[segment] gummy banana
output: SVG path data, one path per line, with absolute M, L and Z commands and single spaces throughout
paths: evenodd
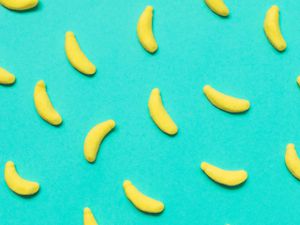
M 224 111 L 232 113 L 239 113 L 247 111 L 250 107 L 250 102 L 247 100 L 241 99 L 227 95 L 224 94 L 216 90 L 209 85 L 205 85 L 203 89 L 203 91 L 206 96 L 211 103 L 218 108 Z
M 227 186 L 235 186 L 239 185 L 244 182 L 245 182 L 248 176 L 246 171 L 242 170 L 238 170 L 234 171 L 230 170 L 224 170 L 208 163 L 202 161 L 201 168 L 206 175 L 216 182 Z
M 37 82 L 37 83 L 34 90 L 34 101 L 36 109 L 39 115 L 46 121 L 52 125 L 59 126 L 62 122 L 62 118 L 59 113 L 55 110 L 50 100 L 46 90 L 46 86 L 44 82 L 44 81 L 41 80 Z
M 296 151 L 294 144 L 288 144 L 286 148 L 285 158 L 285 162 L 288 169 L 292 174 L 295 177 L 300 180 L 300 160 Z
M 81 49 L 79 45 L 73 32 L 69 31 L 70 32 L 66 32 L 65 39 L 65 51 L 68 59 L 71 65 L 80 72 L 86 75 L 92 75 L 96 73 L 96 68 L 94 64 L 88 59 Z
M 87 135 L 84 142 L 84 155 L 87 161 L 91 163 L 93 163 L 96 159 L 100 146 L 103 140 L 108 134 L 115 126 L 115 121 L 111 120 L 106 121 L 98 124 L 91 129 Z
M 149 213 L 161 213 L 164 209 L 164 204 L 161 202 L 151 198 L 145 195 L 138 190 L 129 180 L 125 180 L 123 184 L 123 186 L 125 193 L 127 197 L 132 203 L 136 208 L 144 212 Z
M 20 176 L 17 172 L 14 164 L 12 161 L 8 161 L 5 166 L 5 168 L 4 175 L 7 186 L 14 192 L 20 195 L 27 196 L 36 194 L 39 190 L 39 184 L 36 182 L 34 182 L 26 180 Z
M 88 207 L 84 208 L 84 225 L 98 225 L 98 224 L 91 210 L 89 209 L 91 208 L 86 208 Z
M 9 9 L 17 11 L 21 11 L 28 10 L 33 8 L 38 5 L 38 0 L 0 0 L 0 4 L 1 4 L 5 7 Z
M 223 0 L 205 0 L 205 2 L 210 9 L 215 13 L 220 16 L 221 16 L 225 17 L 229 15 L 229 10 L 227 6 L 226 5 Z
M 267 12 L 265 17 L 264 24 L 264 30 L 267 37 L 269 41 L 273 46 L 276 49 L 281 52 L 285 50 L 287 46 L 286 42 L 284 39 L 280 29 L 279 18 L 279 7 L 275 5 L 273 5 Z
M 137 29 L 137 35 L 141 44 L 145 50 L 146 50 L 151 53 L 157 52 L 158 46 L 153 33 L 152 23 L 153 17 L 153 7 L 151 6 L 147 6 L 141 15 L 138 22 Z
M 14 75 L 4 69 L 0 67 L 0 84 L 6 85 L 10 85 L 14 83 L 15 83 L 15 81 L 16 79 Z
M 148 103 L 149 112 L 151 117 L 157 126 L 164 132 L 170 135 L 175 135 L 178 131 L 177 125 L 175 123 L 165 109 L 163 105 L 159 90 L 158 88 L 154 88 L 151 93 L 150 96 Z

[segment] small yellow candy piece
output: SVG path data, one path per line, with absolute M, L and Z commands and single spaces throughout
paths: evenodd
M 98 225 L 97 221 L 96 220 L 93 215 L 92 211 L 88 208 L 86 208 L 88 207 L 84 208 L 84 225 Z
M 178 131 L 178 129 L 176 125 L 165 109 L 163 105 L 159 90 L 158 88 L 154 88 L 151 93 L 150 96 L 148 103 L 148 107 L 149 109 L 150 115 L 157 126 L 164 132 L 170 135 L 175 135 Z
M 37 83 L 34 90 L 34 101 L 36 109 L 39 115 L 46 121 L 52 125 L 58 126 L 62 123 L 62 119 L 60 115 L 54 108 L 49 98 L 46 90 L 46 86 L 44 82 L 44 81 L 41 80 L 37 82 Z
M 226 5 L 223 1 L 224 0 L 205 0 L 205 2 L 210 9 L 215 13 L 220 16 L 221 16 L 225 17 L 229 15 L 229 10 Z
M 4 174 L 7 185 L 12 191 L 20 195 L 26 196 L 33 195 L 39 191 L 39 185 L 38 183 L 26 180 L 20 177 L 16 170 L 14 163 L 12 161 L 8 161 L 5 166 L 5 169 Z
M 78 43 L 74 34 L 75 33 L 68 31 L 70 32 L 66 32 L 65 39 L 65 51 L 68 59 L 72 66 L 80 72 L 86 75 L 92 75 L 96 73 L 96 68 L 94 64 L 90 61 L 82 51 Z
M 38 3 L 38 0 L 0 0 L 0 4 L 1 4 L 5 7 L 9 9 L 17 11 L 21 11 L 31 9 L 35 7 Z
M 144 49 L 151 53 L 157 52 L 158 46 L 155 39 L 155 38 L 153 34 L 152 26 L 153 14 L 153 7 L 151 6 L 147 6 L 141 15 L 138 22 L 137 29 L 137 34 L 140 42 Z
M 297 83 L 300 87 L 300 76 L 298 76 L 297 79 Z
M 87 161 L 91 163 L 93 163 L 96 159 L 101 144 L 103 140 L 106 136 L 115 126 L 115 121 L 111 120 L 108 120 L 99 124 L 98 124 L 91 129 L 87 135 L 84 142 L 84 155 Z
M 285 162 L 288 169 L 293 175 L 295 177 L 300 180 L 300 160 L 297 154 L 294 144 L 288 144 L 286 148 L 285 158 Z
M 225 170 L 219 168 L 208 163 L 204 162 L 201 163 L 201 168 L 206 175 L 216 182 L 227 186 L 236 186 L 242 183 L 246 180 L 248 176 L 246 171 L 242 170 L 233 171 Z
M 218 108 L 227 112 L 234 113 L 240 113 L 246 111 L 250 108 L 250 102 L 247 100 L 241 99 L 226 95 L 216 90 L 209 85 L 205 85 L 207 86 L 204 86 L 203 91 L 206 96 L 211 103 Z
M 283 51 L 286 49 L 287 45 L 283 37 L 280 29 L 279 20 L 279 7 L 275 5 L 273 5 L 267 12 L 265 17 L 264 24 L 264 30 L 267 37 L 270 42 L 273 46 L 273 47 L 279 51 Z
M 136 208 L 144 212 L 149 213 L 161 213 L 164 209 L 164 204 L 161 202 L 144 195 L 128 180 L 125 180 L 123 184 L 123 188 L 127 197 L 133 204 Z
M 14 81 L 16 80 L 15 76 L 4 69 L 0 67 L 0 84 L 6 85 L 10 85 L 16 82 Z

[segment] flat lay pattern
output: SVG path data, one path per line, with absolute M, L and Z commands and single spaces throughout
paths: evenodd
M 299 142 L 300 112 L 299 63 L 300 29 L 297 25 L 300 3 L 281 1 L 242 2 L 209 0 L 196 2 L 152 1 L 77 1 L 49 2 L 33 0 L 20 1 L 1 0 L 0 17 L 1 24 L 0 67 L 0 140 L 2 177 L 0 184 L 1 224 L 23 225 L 30 224 L 111 224 L 115 225 L 146 224 L 244 224 L 279 224 L 294 225 L 298 223 L 298 211 L 294 209 L 300 194 L 299 185 L 300 161 L 296 152 Z

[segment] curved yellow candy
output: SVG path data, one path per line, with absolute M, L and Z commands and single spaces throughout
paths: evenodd
M 91 163 L 95 161 L 101 144 L 106 135 L 115 127 L 115 121 L 111 120 L 108 120 L 99 124 L 98 124 L 91 129 L 87 135 L 84 142 L 84 154 L 87 161 Z
M 176 125 L 165 109 L 163 105 L 159 90 L 158 88 L 154 88 L 151 93 L 150 96 L 148 103 L 148 107 L 150 112 L 150 115 L 157 126 L 164 132 L 170 135 L 175 135 L 178 131 L 178 129 Z
M 15 79 L 16 80 L 15 76 L 4 69 L 0 67 L 0 84 L 9 85 L 15 83 Z
M 300 87 L 300 76 L 298 76 L 296 82 L 297 80 L 297 83 Z
M 215 13 L 220 16 L 224 16 L 225 17 L 229 15 L 229 10 L 225 3 L 224 4 L 223 0 L 205 0 L 205 2 L 210 9 Z
M 164 209 L 164 204 L 161 202 L 144 195 L 128 180 L 125 180 L 123 184 L 123 186 L 125 193 L 127 197 L 133 204 L 136 208 L 144 212 L 149 213 L 161 213 Z
M 203 91 L 206 96 L 211 103 L 218 108 L 227 112 L 234 113 L 240 113 L 246 111 L 250 108 L 250 102 L 247 100 L 241 99 L 226 95 L 216 90 L 209 85 L 205 85 L 203 89 Z
M 158 48 L 155 38 L 153 34 L 152 26 L 153 12 L 153 7 L 151 6 L 147 6 L 141 15 L 138 22 L 137 27 L 137 34 L 140 42 L 144 49 L 151 53 L 155 53 Z
M 82 51 L 78 43 L 74 34 L 75 33 L 68 31 L 70 32 L 66 32 L 65 39 L 65 51 L 68 59 L 72 66 L 80 72 L 86 75 L 92 75 L 96 73 L 96 69 L 95 65 L 90 62 L 90 61 Z
M 201 168 L 208 177 L 209 177 L 216 182 L 227 186 L 236 186 L 244 182 L 247 178 L 247 172 L 243 170 L 239 170 L 235 171 L 224 170 L 205 162 L 202 162 L 201 164 Z
M 36 109 L 39 115 L 46 121 L 51 124 L 56 126 L 61 124 L 62 123 L 62 119 L 59 113 L 54 109 L 46 91 L 46 87 L 45 82 L 41 80 L 37 82 L 37 83 L 34 90 L 34 101 Z
M 0 4 L 1 4 L 5 7 L 12 10 L 20 11 L 27 10 L 33 8 L 38 4 L 38 0 L 0 0 Z
M 5 166 L 4 177 L 5 175 L 5 180 L 9 188 L 14 192 L 20 195 L 26 196 L 31 195 L 33 195 L 39 191 L 39 184 L 35 182 L 28 181 L 20 177 L 17 172 L 14 164 L 12 161 L 8 161 Z
M 97 224 L 96 220 L 93 215 L 92 211 L 88 208 L 86 208 L 88 207 L 84 208 L 84 225 L 98 225 L 98 222 Z
M 285 158 L 285 162 L 288 169 L 296 178 L 300 180 L 300 160 L 297 154 L 294 144 L 288 144 L 286 148 Z
M 270 42 L 273 46 L 273 47 L 279 51 L 283 51 L 286 49 L 287 45 L 282 35 L 280 30 L 279 19 L 279 7 L 275 5 L 273 5 L 267 12 L 265 17 L 264 24 L 264 30 L 267 37 Z

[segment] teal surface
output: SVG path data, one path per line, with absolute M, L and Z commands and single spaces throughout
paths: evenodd
M 0 168 L 3 172 L 6 160 L 13 160 L 22 176 L 40 182 L 42 190 L 33 198 L 23 198 L 16 195 L 7 188 L 1 172 L 0 187 L 0 225 L 71 225 L 82 224 L 83 207 L 90 206 L 100 225 L 226 225 L 292 225 L 299 224 L 299 213 L 300 183 L 287 170 L 284 163 L 285 144 L 292 142 L 300 149 L 300 91 L 295 81 L 300 69 L 299 55 L 300 51 L 299 1 L 270 0 L 258 1 L 243 1 L 225 0 L 231 11 L 230 18 L 221 18 L 212 13 L 202 1 L 88 0 L 44 1 L 34 10 L 20 14 L 0 7 L 0 66 L 16 74 L 17 82 L 13 87 L 0 86 Z M 156 127 L 149 116 L 147 103 L 150 92 L 155 86 L 160 88 L 165 106 L 180 128 L 176 137 L 168 137 Z M 232 115 L 217 109 L 208 102 L 202 92 L 202 86 L 209 84 L 223 92 L 251 100 L 251 109 L 246 114 Z M 83 50 L 97 67 L 97 73 L 93 78 L 84 76 L 71 67 L 66 58 L 64 50 L 64 33 L 71 29 L 76 35 Z M 213 182 L 202 173 L 199 166 L 203 160 L 227 169 L 246 169 L 250 176 L 245 184 L 235 189 L 225 188 Z M 111 118 L 116 121 L 117 127 L 104 141 L 95 164 L 88 164 L 83 155 L 83 141 L 89 129 L 98 123 Z M 36 113 L 32 97 L 35 84 L 40 78 L 46 82 L 51 100 L 64 119 L 63 125 L 57 128 L 46 123 Z M 123 194 L 122 184 L 125 179 L 129 179 L 143 192 L 165 203 L 166 209 L 161 215 L 155 216 L 144 214 L 135 209 Z M 288 44 L 287 51 L 281 54 L 275 51 L 265 37 L 262 26 L 265 13 L 273 3 L 280 6 L 282 31 Z M 160 50 L 152 56 L 142 49 L 136 37 L 136 25 L 139 16 L 148 3 L 154 6 L 154 31 Z

